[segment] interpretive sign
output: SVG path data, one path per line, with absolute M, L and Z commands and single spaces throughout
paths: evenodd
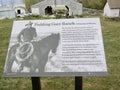
M 43 20 L 30 20 L 14 21 L 8 52 L 5 65 L 4 74 L 6 76 L 85 76 L 95 76 L 95 75 L 99 76 L 103 75 L 107 75 L 106 61 L 105 58 L 103 42 L 102 38 L 101 27 L 99 18 L 82 18 L 80 19 L 63 19 Z

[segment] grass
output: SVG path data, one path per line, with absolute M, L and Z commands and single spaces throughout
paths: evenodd
M 108 76 L 104 77 L 94 77 L 96 76 L 90 77 L 84 77 L 83 80 L 83 90 L 120 90 L 120 53 L 120 21 L 113 21 L 113 20 L 102 17 L 100 17 L 101 19 L 101 23 L 103 36 L 104 44 L 106 55 L 107 64 L 108 72 Z M 0 77 L 0 90 L 31 90 L 31 82 L 30 77 L 18 78 L 8 78 L 2 77 L 4 65 L 5 64 L 5 60 L 10 36 L 12 27 L 13 19 L 9 20 L 10 19 L 3 19 L 5 20 L 0 20 Z M 42 90 L 74 90 L 74 77 L 42 77 L 41 80 Z M 35 19 L 36 17 L 34 18 L 32 17 L 30 18 L 26 17 L 28 18 L 23 18 L 26 19 Z M 41 19 L 43 17 L 37 17 L 37 18 Z

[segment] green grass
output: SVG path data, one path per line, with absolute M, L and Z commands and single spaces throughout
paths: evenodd
M 105 49 L 106 55 L 107 64 L 108 72 L 108 76 L 102 77 L 84 77 L 83 80 L 83 90 L 120 90 L 120 53 L 120 21 L 112 21 L 111 19 L 103 18 L 105 17 L 100 17 L 101 19 L 102 30 L 104 42 Z M 3 71 L 4 66 L 5 62 L 6 55 L 9 42 L 10 35 L 12 27 L 13 20 L 6 19 L 4 20 L 0 20 L 0 90 L 31 90 L 31 80 L 29 77 L 19 78 L 8 78 L 2 77 Z M 42 90 L 74 90 L 74 77 L 42 77 L 41 80 Z M 25 18 L 23 19 L 36 19 L 33 17 Z M 43 17 L 36 17 L 40 19 Z

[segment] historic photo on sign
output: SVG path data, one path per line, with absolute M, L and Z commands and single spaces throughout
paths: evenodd
M 102 37 L 100 22 L 101 21 L 97 18 L 85 18 L 81 19 L 69 19 L 63 20 L 65 19 L 53 20 L 32 20 L 14 21 L 13 25 L 13 29 L 12 29 L 10 42 L 7 55 L 6 58 L 4 73 L 5 76 L 66 76 L 70 75 L 74 76 L 83 75 L 106 75 L 107 73 L 106 63 L 103 44 Z

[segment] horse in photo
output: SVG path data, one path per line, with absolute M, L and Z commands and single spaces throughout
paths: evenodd
M 60 34 L 59 33 L 57 34 L 52 34 L 40 40 L 36 41 L 34 40 L 30 42 L 24 42 L 23 44 L 19 44 L 19 43 L 12 46 L 10 49 L 8 53 L 7 59 L 6 72 L 15 72 L 19 73 L 23 72 L 24 68 L 27 67 L 29 71 L 25 71 L 28 72 L 44 72 L 45 66 L 48 60 L 48 56 L 50 51 L 52 51 L 52 53 L 56 53 L 58 45 L 59 45 L 60 38 Z M 18 64 L 18 68 L 16 68 L 12 69 L 13 65 L 14 65 L 14 63 Z M 13 70 L 16 69 L 16 71 Z

